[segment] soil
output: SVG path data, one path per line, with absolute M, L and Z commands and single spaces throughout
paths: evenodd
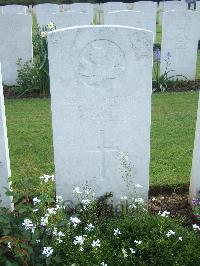
M 189 226 L 190 228 L 192 224 L 197 223 L 195 224 L 200 224 L 195 218 L 192 212 L 192 210 L 191 205 L 190 205 L 188 200 L 189 190 L 188 186 L 182 186 L 184 187 L 179 187 L 175 189 L 163 188 L 158 188 L 154 187 L 150 188 L 149 205 L 149 211 L 154 214 L 157 214 L 160 210 L 161 212 L 165 211 L 169 211 L 170 213 L 170 217 L 177 219 L 179 219 L 184 226 Z
M 166 92 L 175 92 L 194 91 L 199 91 L 200 89 L 200 80 L 191 81 L 187 80 L 189 81 L 185 81 L 171 82 L 170 84 L 166 90 Z M 44 98 L 51 97 L 48 95 L 42 95 L 37 92 L 30 92 L 21 96 L 20 95 L 15 86 L 9 87 L 11 86 L 4 86 L 4 96 L 7 98 Z

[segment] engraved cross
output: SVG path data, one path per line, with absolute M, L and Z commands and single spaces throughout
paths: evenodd
M 98 146 L 94 149 L 88 149 L 87 152 L 101 153 L 100 154 L 100 176 L 103 181 L 105 179 L 106 157 L 106 153 L 111 152 L 118 152 L 119 150 L 119 148 L 117 147 L 106 146 L 105 143 L 105 135 L 104 130 L 100 130 L 100 145 Z

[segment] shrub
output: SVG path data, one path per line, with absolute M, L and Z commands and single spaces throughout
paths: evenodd
M 33 33 L 33 40 L 34 56 L 33 61 L 28 61 L 24 63 L 19 59 L 17 63 L 19 67 L 18 72 L 18 76 L 17 81 L 18 87 L 15 89 L 19 92 L 19 96 L 23 96 L 24 94 L 37 93 L 41 96 L 45 97 L 49 95 L 49 85 L 50 87 L 49 74 L 48 51 L 47 36 L 48 32 L 55 29 L 54 23 L 50 23 L 42 29 L 34 22 Z M 34 20 L 35 22 L 35 18 L 33 15 Z
M 197 225 L 194 228 L 196 232 L 183 227 L 169 217 L 167 212 L 154 216 L 147 212 L 141 198 L 136 198 L 132 200 L 123 196 L 118 207 L 114 209 L 110 203 L 112 195 L 109 193 L 96 200 L 94 193 L 87 184 L 82 188 L 76 187 L 73 191 L 76 204 L 62 200 L 62 197 L 55 197 L 55 191 L 54 189 L 55 181 L 53 176 L 46 175 L 32 181 L 28 180 L 29 184 L 38 185 L 39 189 L 35 189 L 35 195 L 28 193 L 28 188 L 17 189 L 8 193 L 13 195 L 15 200 L 15 208 L 12 212 L 4 208 L 0 208 L 0 265 L 79 265 L 83 266 L 104 265 L 192 265 L 199 265 L 200 255 L 200 245 L 199 247 L 200 236 L 198 232 L 200 229 Z M 140 185 L 134 187 L 140 189 Z

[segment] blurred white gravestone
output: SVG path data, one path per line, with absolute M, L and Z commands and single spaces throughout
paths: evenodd
M 199 99 L 197 115 L 197 119 L 195 137 L 193 154 L 192 167 L 190 185 L 190 200 L 197 197 L 197 196 L 200 192 L 200 96 Z
M 3 6 L 3 13 L 4 15 L 9 14 L 21 14 L 26 15 L 27 11 L 27 6 L 19 5 L 5 5 L 7 6 Z
M 32 18 L 30 15 L 14 14 L 4 15 L 0 16 L 0 35 L 1 39 L 0 46 L 0 60 L 2 68 L 3 83 L 6 85 L 15 85 L 17 77 L 17 70 L 18 68 L 16 63 L 19 58 L 21 58 L 23 63 L 24 62 L 32 59 L 33 55 L 32 40 Z
M 152 23 L 150 23 L 150 20 L 148 16 L 143 12 L 139 11 L 125 10 L 120 10 L 122 11 L 118 11 L 110 12 L 106 13 L 104 19 L 104 24 L 107 25 L 119 25 L 132 27 L 137 28 L 139 28 L 152 31 L 154 34 L 154 27 L 152 27 Z
M 93 11 L 94 5 L 89 3 L 75 3 L 70 5 L 70 10 L 79 12 L 88 13 L 93 13 Z
M 51 4 L 47 3 L 45 4 L 39 4 L 34 6 L 33 9 L 36 16 L 37 22 L 40 27 L 43 27 L 47 25 L 51 22 L 50 20 L 50 16 L 53 14 L 51 13 L 55 13 L 60 11 L 60 6 L 56 4 Z
M 51 15 L 50 16 L 51 21 L 55 24 L 56 28 L 57 29 L 58 29 L 75 26 L 90 25 L 92 24 L 92 17 L 87 13 L 82 13 L 73 11 L 69 11 L 67 12 L 63 12 L 55 13 Z
M 191 80 L 195 79 L 196 73 L 197 52 L 198 46 L 198 20 L 198 16 L 197 12 L 191 11 L 169 11 L 164 13 L 163 19 L 161 51 L 161 56 L 160 73 L 164 74 L 167 68 L 168 71 L 174 70 L 168 74 L 171 76 L 174 75 L 182 75 L 185 77 L 179 77 L 179 79 L 183 79 L 186 77 Z
M 167 1 L 159 3 L 162 4 L 160 9 L 159 18 L 159 24 L 162 25 L 163 17 L 163 13 L 167 11 L 186 11 L 187 9 L 187 4 L 185 2 L 177 1 Z
M 6 122 L 5 111 L 4 100 L 2 83 L 1 68 L 1 64 L 0 66 L 0 200 L 2 200 L 2 205 L 5 207 L 10 208 L 11 206 L 11 198 L 5 195 L 6 190 L 5 189 L 5 188 L 9 188 L 9 184 L 8 179 L 11 175 L 10 164 L 9 155 L 8 144 L 7 133 Z
M 148 24 L 148 29 L 152 31 L 154 34 L 154 40 L 156 40 L 156 28 L 157 10 L 157 4 L 156 2 L 146 1 L 139 1 L 134 3 L 134 11 L 140 11 L 144 12 L 145 18 Z
M 122 2 L 108 2 L 103 4 L 103 8 L 104 12 L 109 12 L 122 10 L 126 10 L 127 8 L 127 4 Z
M 56 179 L 57 194 L 62 196 L 66 199 L 72 199 L 72 190 L 74 186 L 85 184 L 86 180 L 95 191 L 99 197 L 107 192 L 114 192 L 114 199 L 118 199 L 123 195 L 128 195 L 127 187 L 119 169 L 120 163 L 118 156 L 119 152 L 127 152 L 130 160 L 134 167 L 134 181 L 143 185 L 143 196 L 147 200 L 149 184 L 150 138 L 151 108 L 152 78 L 152 64 L 153 34 L 148 31 L 121 26 L 84 26 L 59 30 L 49 33 L 48 39 L 50 75 L 51 101 Z

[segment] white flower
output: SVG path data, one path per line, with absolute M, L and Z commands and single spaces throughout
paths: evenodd
M 105 266 L 107 266 L 107 264 L 103 262 L 101 262 L 100 265 Z
M 41 32 L 41 36 L 42 38 L 46 38 L 48 34 L 48 32 L 44 31 L 45 32 Z
M 11 242 L 8 242 L 7 245 L 10 250 L 11 248 Z
M 46 255 L 44 256 L 49 257 L 51 254 L 52 256 L 53 251 L 52 247 L 44 247 L 42 253 L 42 255 Z
M 48 216 L 44 216 L 46 217 L 41 217 L 41 226 L 46 226 L 48 223 Z
M 46 183 L 50 180 L 53 181 L 55 181 L 55 179 L 54 175 L 49 176 L 51 175 L 44 175 L 40 177 L 41 180 Z
M 127 196 L 122 196 L 121 195 L 120 200 L 127 200 Z
M 158 215 L 162 216 L 163 217 L 167 217 L 171 214 L 169 213 L 171 212 L 165 211 L 163 213 L 159 211 Z
M 127 251 L 123 248 L 122 247 L 122 251 L 124 258 L 128 257 Z
M 131 254 L 135 254 L 137 252 L 132 248 L 130 248 Z
M 93 241 L 91 245 L 93 246 L 91 247 L 100 247 L 101 246 L 100 241 L 98 238 L 96 241 L 94 239 Z
M 88 199 L 83 199 L 82 202 L 82 204 L 87 206 L 92 202 Z
M 142 241 L 139 241 L 135 240 L 133 241 L 137 244 L 135 245 L 139 245 L 142 244 Z
M 46 26 L 51 30 L 52 30 L 55 26 L 53 22 L 51 22 Z
M 38 240 L 37 238 L 36 243 L 40 243 L 41 242 L 39 238 Z
M 85 230 L 91 231 L 94 230 L 95 227 L 90 223 L 91 224 L 87 224 L 87 227 L 86 225 Z
M 114 236 L 120 235 L 121 233 L 121 231 L 117 228 L 118 229 L 114 229 Z
M 83 236 L 75 236 L 75 240 L 73 241 L 74 245 L 78 245 L 76 244 L 80 245 L 84 245 L 83 244 L 85 240 L 85 237 Z
M 47 211 L 49 215 L 51 215 L 56 214 L 56 210 L 58 209 L 54 208 L 47 208 Z
M 60 231 L 58 232 L 57 228 L 55 226 L 53 230 L 53 235 L 55 236 L 57 241 L 59 242 L 57 243 L 61 243 L 64 241 L 60 238 L 63 237 L 66 235 Z
M 61 196 L 56 196 L 56 203 L 61 203 L 63 201 L 63 197 Z
M 156 198 L 154 197 L 150 200 L 154 202 L 155 200 L 156 202 Z
M 178 237 L 178 238 L 181 242 L 183 239 L 182 237 Z
M 135 184 L 135 187 L 138 188 L 143 188 L 143 186 L 139 184 Z
M 73 225 L 73 226 L 75 229 L 80 222 L 81 224 L 81 220 L 76 217 L 70 217 L 70 220 Z
M 136 209 L 138 207 L 134 204 L 133 204 L 129 206 L 129 208 L 134 209 Z
M 175 232 L 171 230 L 170 229 L 166 235 L 168 237 L 172 236 L 170 235 L 175 235 Z
M 35 226 L 30 219 L 24 219 L 24 223 L 23 221 L 22 226 L 26 227 L 25 228 L 25 230 L 31 230 L 32 232 L 33 233 L 34 233 L 35 227 Z
M 38 212 L 40 210 L 38 209 L 33 209 L 33 212 Z
M 135 203 L 142 204 L 144 204 L 144 199 L 142 198 L 137 198 L 136 200 L 135 198 Z
M 195 231 L 200 230 L 200 227 L 196 224 L 191 225 L 193 226 L 193 228 Z
M 36 204 L 41 202 L 41 200 L 40 200 L 36 197 L 34 197 L 33 200 L 34 207 Z
M 82 192 L 81 192 L 79 187 L 75 187 L 73 190 L 73 193 L 78 194 L 82 194 Z

